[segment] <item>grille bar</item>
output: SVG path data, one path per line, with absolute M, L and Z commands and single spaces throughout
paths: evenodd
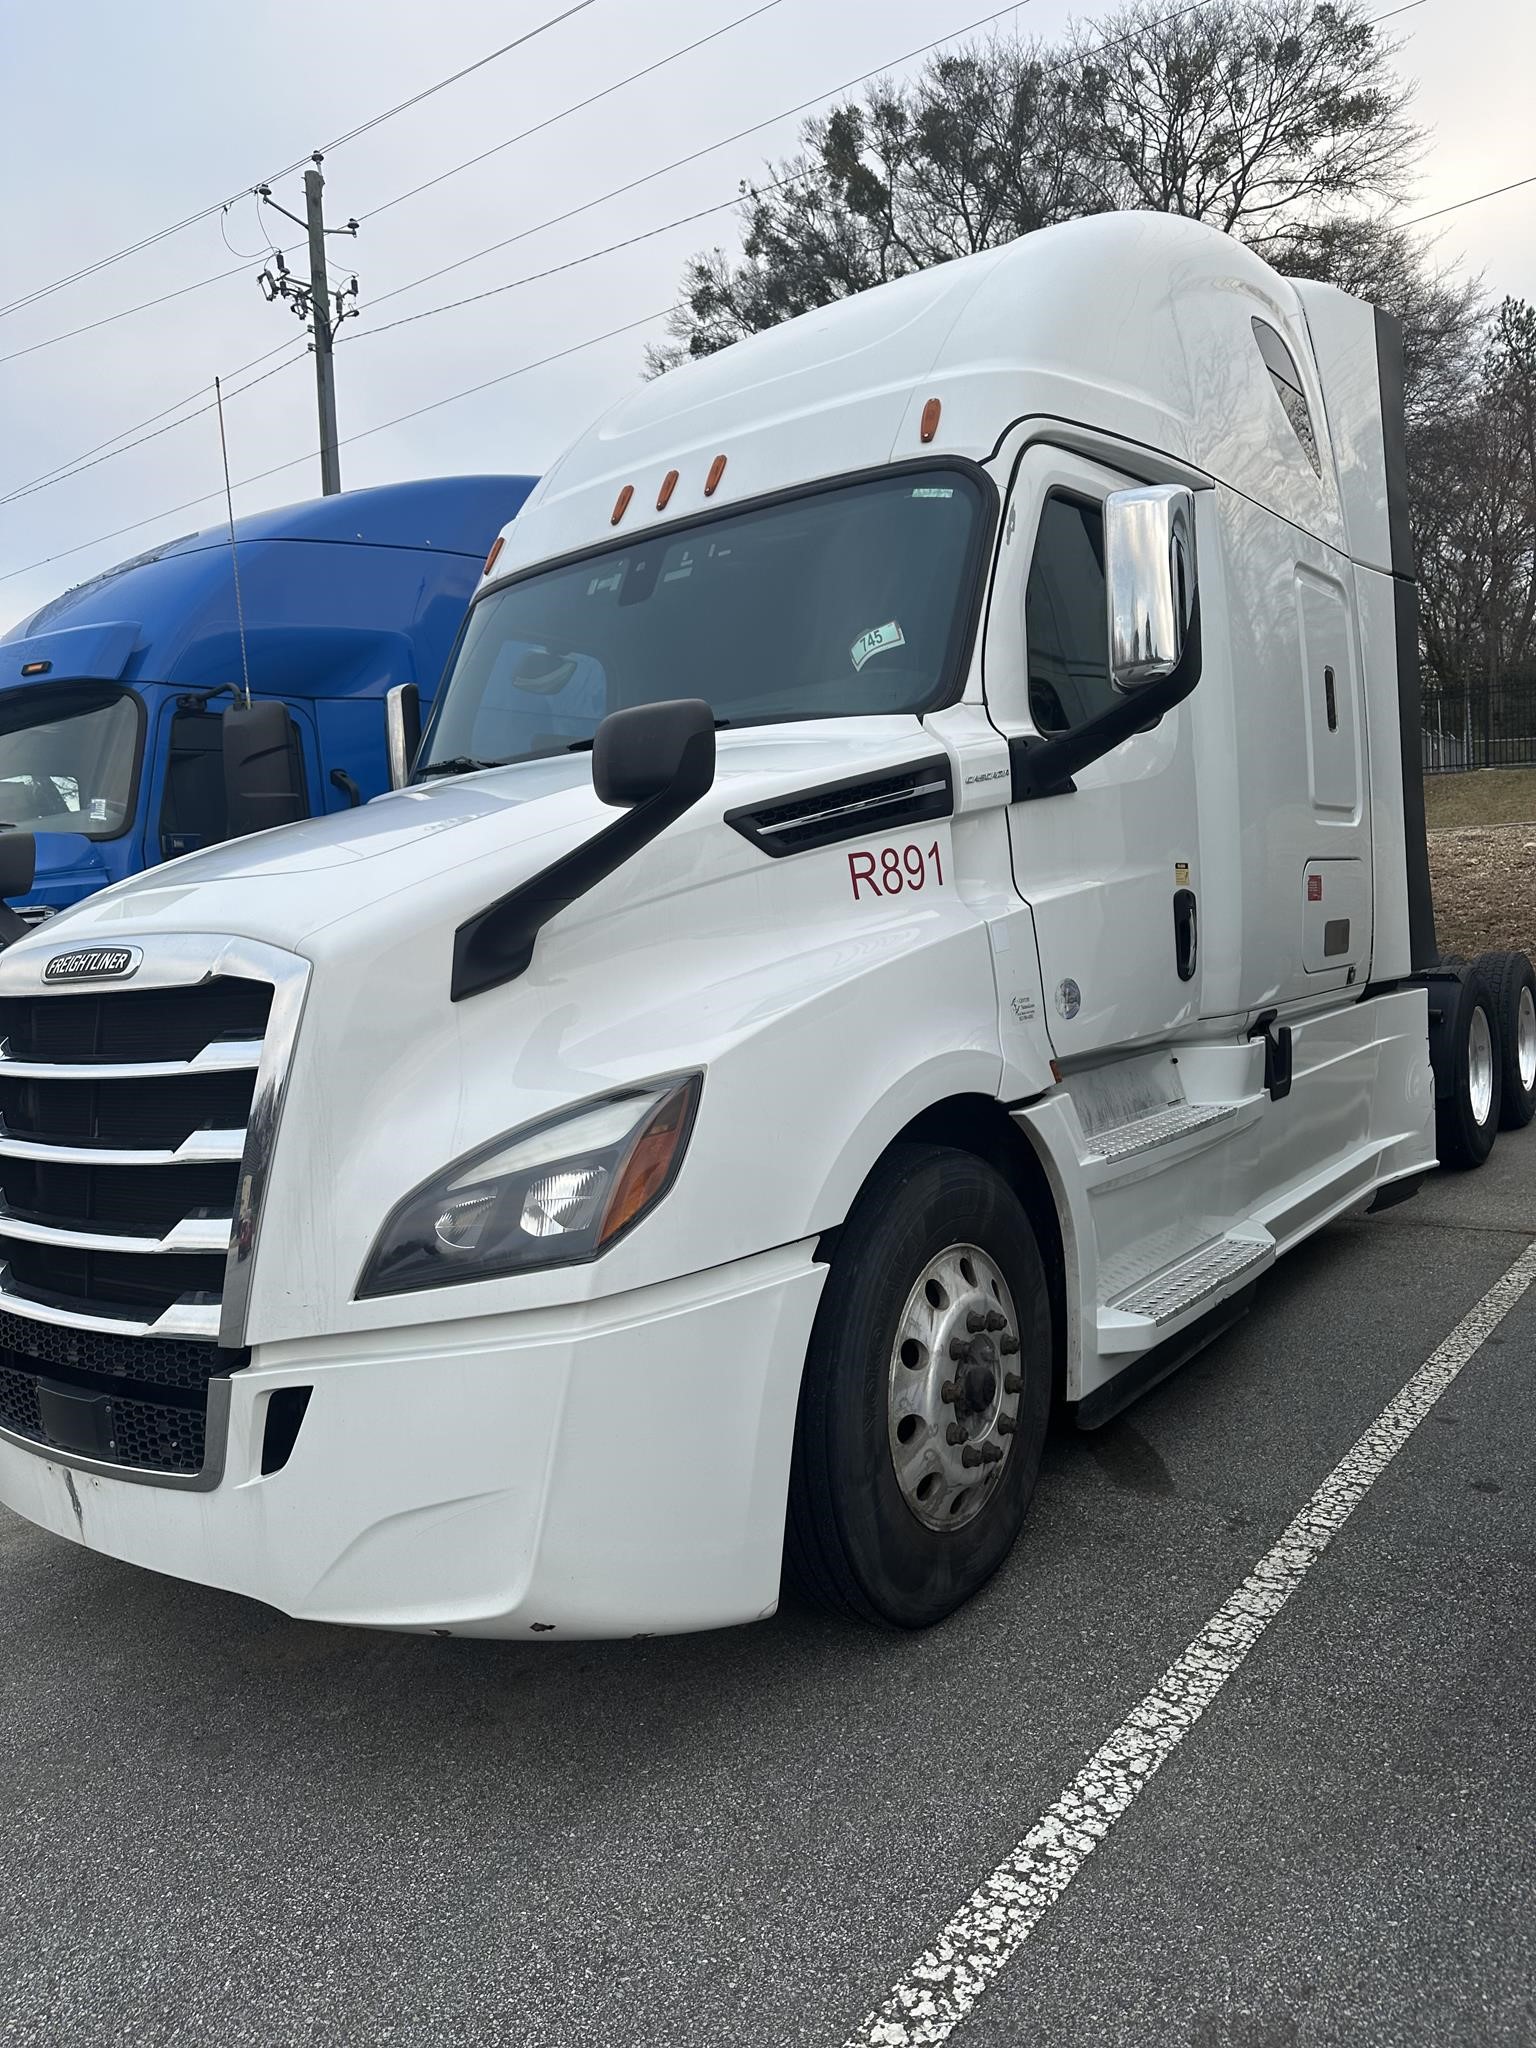
M 0 1205 L 0 1236 L 73 1249 L 150 1254 L 172 1254 L 194 1252 L 228 1252 L 233 1228 L 233 1215 L 186 1217 L 176 1222 L 168 1232 L 158 1238 L 146 1233 L 107 1233 L 66 1228 L 19 1216 Z
M 219 1337 L 221 1303 L 176 1301 L 155 1318 L 146 1320 L 55 1306 L 15 1292 L 9 1264 L 0 1259 L 0 1310 L 46 1324 L 133 1338 L 189 1338 L 212 1343 Z
M 259 1066 L 264 1044 L 261 1039 L 213 1041 L 190 1059 L 131 1062 L 92 1062 L 58 1063 L 13 1057 L 8 1040 L 0 1043 L 0 1080 L 21 1079 L 85 1081 L 161 1079 L 203 1074 L 245 1071 Z
M 104 1147 L 52 1144 L 0 1132 L 0 1156 L 28 1160 L 122 1167 L 169 1166 L 223 1161 L 240 1162 L 245 1148 L 246 1132 L 242 1129 L 218 1131 L 196 1130 L 174 1149 L 117 1149 Z

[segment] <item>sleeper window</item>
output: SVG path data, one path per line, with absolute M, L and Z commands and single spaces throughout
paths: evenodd
M 1254 317 L 1252 328 L 1272 386 L 1291 426 L 1314 472 L 1321 477 L 1321 460 L 1299 371 L 1289 349 L 1279 333 L 1265 322 Z
M 1052 492 L 1042 508 L 1025 600 L 1030 714 L 1039 733 L 1053 734 L 1079 727 L 1118 701 L 1110 676 L 1102 506 Z

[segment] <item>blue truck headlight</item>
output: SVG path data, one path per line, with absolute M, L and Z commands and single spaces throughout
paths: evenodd
M 616 1091 L 519 1128 L 466 1155 L 414 1190 L 393 1210 L 374 1243 L 357 1290 L 360 1299 L 593 1259 L 644 1216 L 667 1193 L 682 1162 L 703 1078 L 695 1073 Z

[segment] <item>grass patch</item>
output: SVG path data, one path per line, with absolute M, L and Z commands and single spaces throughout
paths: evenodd
M 1494 826 L 1536 822 L 1536 768 L 1514 768 L 1431 775 L 1425 778 L 1426 823 L 1431 830 L 1456 827 Z
M 1522 950 L 1536 957 L 1536 824 L 1512 824 L 1428 833 L 1428 843 L 1437 936 L 1442 952 L 1472 957 L 1487 950 Z

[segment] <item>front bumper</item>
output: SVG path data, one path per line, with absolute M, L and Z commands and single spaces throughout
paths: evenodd
M 806 1242 L 606 1301 L 262 1349 L 232 1378 L 223 1475 L 212 1491 L 189 1491 L 115 1478 L 0 1439 L 0 1502 L 40 1526 L 121 1560 L 260 1600 L 296 1617 L 338 1623 L 488 1636 L 626 1635 L 699 1629 L 762 1618 L 777 1605 L 787 1482 L 801 1371 L 825 1271 Z M 273 1392 L 298 1385 L 313 1389 L 295 1446 L 281 1471 L 260 1473 L 267 1405 Z

